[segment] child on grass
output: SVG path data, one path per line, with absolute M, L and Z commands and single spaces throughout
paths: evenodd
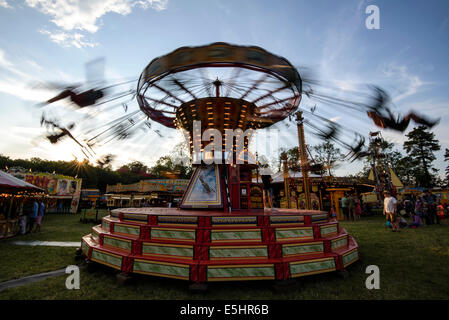
M 412 223 L 409 224 L 408 227 L 413 228 L 421 228 L 423 224 L 420 216 L 416 213 L 413 213 L 412 211 Z

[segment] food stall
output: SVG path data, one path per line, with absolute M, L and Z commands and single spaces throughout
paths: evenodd
M 40 199 L 45 199 L 45 193 L 43 189 L 21 180 L 5 172 L 0 171 L 0 240 L 14 236 L 18 231 L 19 220 L 20 216 L 24 214 L 23 210 L 24 204 L 27 200 Z

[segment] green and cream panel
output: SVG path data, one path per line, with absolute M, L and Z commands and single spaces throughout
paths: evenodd
M 140 235 L 140 226 L 130 225 L 131 224 L 118 223 L 114 223 L 113 230 L 113 232 L 119 234 L 130 235 L 139 237 Z
M 277 228 L 275 229 L 275 233 L 276 241 L 278 242 L 299 241 L 308 240 L 312 240 L 314 239 L 313 228 L 311 227 L 295 227 L 291 228 Z
M 336 224 L 332 224 L 328 225 L 324 225 L 320 226 L 320 234 L 322 238 L 324 238 L 334 236 L 338 234 L 338 225 Z
M 148 217 L 147 215 L 139 214 L 127 213 L 123 213 L 123 218 L 122 218 L 124 222 L 132 222 L 142 224 L 147 224 L 148 222 Z
M 348 237 L 347 235 L 343 235 L 343 236 L 331 240 L 331 250 L 333 251 L 339 249 L 348 247 Z
M 270 225 L 273 226 L 290 226 L 294 225 L 296 226 L 300 225 L 304 225 L 304 216 L 270 216 L 269 221 L 270 219 Z
M 194 245 L 186 245 L 164 244 L 160 243 L 142 242 L 142 256 L 153 257 L 164 257 L 177 258 L 188 259 L 192 260 L 194 255 Z
M 234 259 L 241 260 L 268 259 L 268 247 L 265 245 L 259 245 L 257 246 L 209 246 L 209 260 L 230 260 Z
M 321 273 L 328 272 L 336 270 L 336 265 L 334 257 L 325 258 L 319 259 L 292 262 L 289 263 L 290 275 L 292 278 Z
M 95 244 L 91 236 L 92 235 L 87 235 L 83 237 L 81 243 L 81 249 L 84 254 L 88 257 L 89 257 L 89 252 L 91 247 L 95 246 Z
M 103 218 L 101 226 L 103 230 L 108 231 L 110 230 L 110 222 L 111 224 L 110 220 L 106 219 Z
M 328 215 L 326 214 L 313 214 L 315 215 L 311 215 L 311 222 L 314 223 L 320 223 L 327 222 L 328 220 Z
M 310 242 L 295 244 L 282 244 L 282 257 L 292 257 L 305 255 L 310 254 L 316 254 L 323 253 L 324 251 L 324 245 L 322 241 L 313 241 L 315 242 Z
M 198 217 L 194 216 L 190 217 L 178 216 L 158 216 L 157 218 L 157 222 L 159 226 L 170 226 L 174 227 L 178 226 L 182 226 L 197 227 L 198 225 Z
M 103 246 L 107 248 L 114 248 L 126 251 L 126 252 L 131 253 L 131 250 L 132 244 L 131 240 L 121 238 L 112 236 L 110 235 L 103 235 Z
M 116 269 L 121 270 L 123 256 L 116 254 L 114 254 L 96 249 L 97 248 L 92 248 L 91 260 L 111 267 Z
M 347 252 L 342 255 L 342 263 L 344 268 L 345 268 L 349 265 L 355 262 L 359 259 L 359 253 L 358 248 L 355 248 Z
M 152 240 L 167 241 L 179 241 L 187 243 L 195 243 L 196 239 L 196 229 L 174 228 L 166 228 L 152 227 L 150 231 L 150 237 Z
M 189 280 L 190 274 L 190 264 L 169 263 L 165 262 L 151 261 L 140 259 L 134 259 L 133 268 L 133 272 L 142 274 L 179 279 L 185 280 Z
M 247 265 L 212 265 L 207 266 L 207 281 L 230 281 L 253 280 L 275 280 L 275 271 L 274 264 L 249 264 Z
M 230 227 L 234 226 L 251 227 L 257 227 L 257 217 L 255 216 L 236 216 L 234 217 L 211 217 L 211 223 L 212 227 L 230 226 Z
M 245 242 L 260 243 L 262 242 L 262 233 L 261 229 L 257 228 L 258 229 L 235 229 L 211 230 L 211 244 L 235 243 Z
M 95 227 L 93 228 L 92 229 L 91 236 L 92 240 L 99 244 L 100 242 L 100 231 Z

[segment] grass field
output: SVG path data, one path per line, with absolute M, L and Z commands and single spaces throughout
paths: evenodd
M 438 299 L 449 299 L 449 225 L 426 226 L 421 229 L 408 229 L 398 233 L 394 233 L 385 228 L 383 216 L 365 218 L 358 222 L 345 222 L 341 223 L 358 242 L 361 252 L 361 261 L 348 267 L 349 277 L 345 279 L 340 278 L 333 274 L 324 274 L 300 278 L 298 288 L 285 293 L 275 293 L 267 281 L 241 282 L 211 284 L 207 293 L 192 294 L 188 289 L 188 283 L 183 281 L 142 276 L 136 276 L 131 284 L 124 286 L 117 285 L 114 270 L 101 266 L 92 274 L 82 268 L 80 290 L 66 290 L 65 285 L 66 276 L 50 278 L 24 286 L 3 290 L 0 294 L 0 299 L 197 299 L 245 299 L 249 300 L 266 299 Z M 0 264 L 0 282 L 32 274 L 61 268 L 75 263 L 73 248 L 28 247 L 12 245 L 11 240 L 79 241 L 82 235 L 88 234 L 93 224 L 79 223 L 79 215 L 48 215 L 43 225 L 43 232 L 19 237 L 0 242 L 1 259 Z M 368 276 L 365 272 L 367 265 L 377 265 L 380 270 L 380 290 L 367 290 L 364 282 Z

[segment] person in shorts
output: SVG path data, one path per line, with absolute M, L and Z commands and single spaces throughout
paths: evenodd
M 45 205 L 43 201 L 41 200 L 39 204 L 38 215 L 36 219 L 36 227 L 35 232 L 37 232 L 41 231 L 41 222 L 45 212 Z
M 32 206 L 31 212 L 29 213 L 28 220 L 28 224 L 27 229 L 28 227 L 27 233 L 31 233 L 32 232 L 38 216 L 39 206 L 37 200 L 34 200 Z
M 389 191 L 385 191 L 384 194 L 385 198 L 384 199 L 384 205 L 383 214 L 386 216 L 387 220 L 391 221 L 392 227 L 392 231 L 394 232 L 399 231 L 397 212 L 397 200 L 393 197 Z
M 341 199 L 341 207 L 343 212 L 344 218 L 345 220 L 349 220 L 348 201 L 347 195 L 345 192 L 344 195 Z

